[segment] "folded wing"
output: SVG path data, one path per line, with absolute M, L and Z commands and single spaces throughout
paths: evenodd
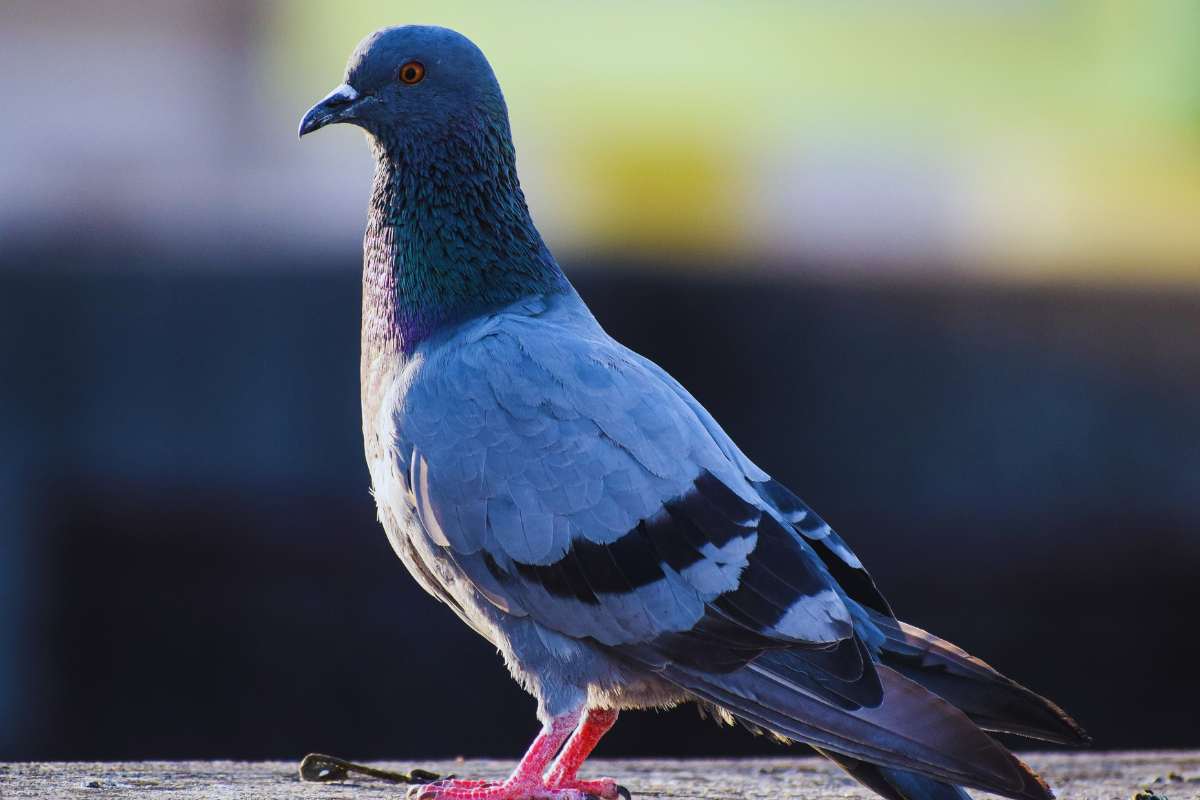
M 643 646 L 672 661 L 706 669 L 732 671 L 769 649 L 796 649 L 812 653 L 807 668 L 826 683 L 868 684 L 848 693 L 870 700 L 878 691 L 871 660 L 857 638 L 848 599 L 828 567 L 829 558 L 846 567 L 822 536 L 803 535 L 766 492 L 771 480 L 743 457 L 698 404 L 656 368 L 592 327 L 548 335 L 548 326 L 522 315 L 501 316 L 469 340 L 436 356 L 406 395 L 400 450 L 419 517 L 430 538 L 465 572 L 483 595 L 509 613 L 529 616 L 550 629 L 614 648 Z

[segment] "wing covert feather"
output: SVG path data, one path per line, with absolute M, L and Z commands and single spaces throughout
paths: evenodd
M 804 645 L 827 646 L 853 636 L 853 622 L 835 582 L 817 555 L 761 494 L 755 483 L 770 479 L 739 452 L 705 411 L 662 370 L 611 340 L 593 321 L 549 324 L 535 315 L 501 314 L 432 352 L 406 392 L 397 412 L 398 451 L 410 454 L 409 484 L 423 529 L 492 603 L 563 633 L 612 645 L 651 642 L 664 635 L 688 632 L 714 613 L 727 621 L 705 623 L 709 632 L 737 626 L 776 646 Z

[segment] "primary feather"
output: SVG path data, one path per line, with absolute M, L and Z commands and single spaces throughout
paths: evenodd
M 1044 784 L 981 728 L 1072 742 L 1084 735 L 1059 708 L 940 639 L 899 622 L 850 546 L 796 496 L 749 460 L 701 405 L 663 369 L 609 338 L 571 287 L 533 226 L 518 184 L 504 101 L 486 60 L 466 39 L 443 29 L 407 26 L 369 36 L 352 58 L 345 84 L 305 118 L 302 133 L 333 120 L 357 123 L 369 132 L 378 167 L 365 243 L 362 373 L 363 431 L 373 489 L 383 525 L 396 551 L 421 585 L 500 649 L 515 677 L 534 694 L 545 719 L 585 706 L 621 709 L 699 701 L 744 724 L 817 746 L 862 782 L 893 800 L 961 800 L 960 784 L 1031 800 L 1050 796 Z M 423 84 L 401 88 L 393 78 L 397 65 L 416 59 L 425 63 Z

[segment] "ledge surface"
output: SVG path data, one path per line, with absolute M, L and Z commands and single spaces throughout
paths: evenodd
M 0 763 L 0 798 L 96 798 L 174 800 L 223 800 L 230 797 L 252 800 L 392 800 L 403 798 L 406 787 L 370 778 L 360 778 L 334 783 L 300 783 L 295 762 L 186 761 L 182 762 L 118 762 Z M 783 798 L 866 800 L 877 796 L 856 784 L 825 760 L 811 757 L 763 759 L 603 760 L 590 761 L 588 775 L 610 775 L 629 788 L 635 798 L 670 798 L 674 800 L 776 800 Z M 1049 781 L 1061 800 L 1127 800 L 1146 787 L 1161 799 L 1200 800 L 1200 751 L 1025 754 L 1023 758 Z M 455 762 L 372 762 L 373 766 L 397 770 L 419 767 L 466 777 L 498 778 L 512 768 L 512 762 L 470 760 Z M 971 792 L 975 798 L 992 797 L 980 792 Z

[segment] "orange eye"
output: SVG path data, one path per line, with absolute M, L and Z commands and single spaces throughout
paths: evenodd
M 420 82 L 423 78 L 425 74 L 425 68 L 419 61 L 409 61 L 400 67 L 397 74 L 399 80 L 405 84 L 412 85 Z

